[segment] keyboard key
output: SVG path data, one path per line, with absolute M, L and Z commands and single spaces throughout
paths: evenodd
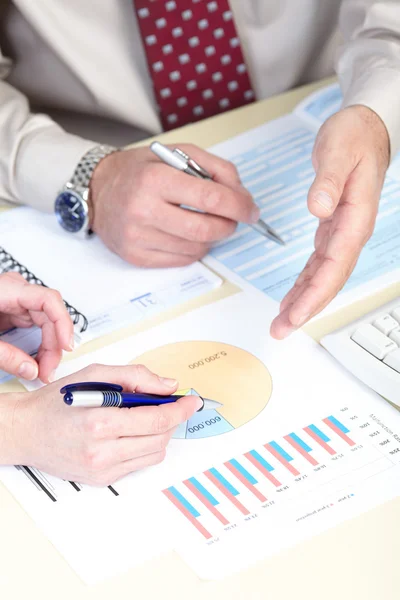
M 389 335 L 390 339 L 392 339 L 399 347 L 400 345 L 400 327 L 391 332 Z
M 400 348 L 398 348 L 398 349 L 392 352 L 391 352 L 384 358 L 383 362 L 395 370 L 400 373 Z
M 397 344 L 382 333 L 371 324 L 362 324 L 351 337 L 351 339 L 373 355 L 381 361 L 388 353 L 393 351 L 398 348 Z
M 398 306 L 391 311 L 391 315 L 400 323 L 400 306 Z
M 373 324 L 379 331 L 385 335 L 388 335 L 390 332 L 399 327 L 399 322 L 389 314 L 385 314 L 377 318 L 373 323 Z

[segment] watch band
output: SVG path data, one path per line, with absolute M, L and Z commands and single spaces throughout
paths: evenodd
M 99 145 L 92 148 L 87 152 L 84 155 L 80 160 L 69 183 L 70 187 L 83 188 L 88 188 L 89 186 L 92 175 L 98 163 L 104 158 L 110 154 L 119 151 L 119 148 L 106 145 Z

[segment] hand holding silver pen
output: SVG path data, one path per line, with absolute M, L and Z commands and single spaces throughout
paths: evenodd
M 156 141 L 151 144 L 150 148 L 158 158 L 168 165 L 178 170 L 198 178 L 206 180 L 213 180 L 212 176 L 207 171 L 181 150 L 177 148 L 173 150 Z M 255 223 L 250 225 L 253 229 L 265 237 L 281 245 L 285 245 L 284 240 L 266 223 L 261 218 Z

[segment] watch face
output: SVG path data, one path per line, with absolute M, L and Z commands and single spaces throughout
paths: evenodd
M 60 193 L 55 202 L 55 213 L 58 221 L 63 228 L 69 232 L 75 233 L 80 231 L 85 225 L 87 217 L 87 209 L 85 204 L 82 200 L 79 195 L 71 191 L 65 191 Z

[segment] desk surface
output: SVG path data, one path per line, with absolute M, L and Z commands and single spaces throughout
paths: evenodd
M 294 548 L 221 582 L 203 582 L 185 566 L 176 554 L 172 553 L 98 586 L 86 587 L 74 573 L 5 488 L 0 483 L 0 598 L 11 600 L 24 598 L 91 600 L 98 599 L 158 598 L 180 600 L 215 599 L 225 597 L 250 600 L 261 598 L 287 599 L 298 598 L 333 600 L 374 599 L 397 600 L 400 596 L 400 538 L 397 533 L 400 516 L 400 499 L 393 501 Z M 211 119 L 207 122 L 191 125 L 158 137 L 168 143 L 191 142 L 207 147 L 292 110 L 297 103 L 321 84 L 313 84 L 265 101 Z M 400 294 L 400 284 L 396 284 L 335 314 L 309 325 L 306 330 L 315 339 Z M 229 285 L 216 294 L 228 294 L 234 291 Z

